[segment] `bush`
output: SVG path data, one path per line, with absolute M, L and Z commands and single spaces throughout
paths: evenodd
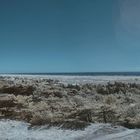
M 32 95 L 35 89 L 33 88 L 35 87 L 29 86 L 24 87 L 22 86 L 17 86 L 7 87 L 5 86 L 1 88 L 0 91 L 0 92 L 5 93 L 17 95 L 28 95 L 26 96 Z

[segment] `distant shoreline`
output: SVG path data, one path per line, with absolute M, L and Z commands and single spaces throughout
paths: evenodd
M 124 75 L 126 76 L 122 75 L 67 75 L 69 74 L 65 75 L 60 74 L 62 75 L 59 74 L 59 75 L 52 73 L 54 74 L 48 74 L 40 73 L 42 74 L 36 73 L 32 74 L 30 73 L 26 74 L 28 73 L 21 74 L 17 73 L 19 74 L 0 74 L 0 78 L 3 79 L 3 78 L 5 79 L 9 79 L 14 78 L 12 79 L 19 78 L 23 78 L 31 80 L 40 79 L 44 79 L 59 80 L 59 82 L 66 84 L 86 84 L 90 83 L 95 84 L 107 84 L 109 82 L 113 82 L 117 81 L 118 82 L 131 83 L 135 83 L 140 84 L 140 75 Z

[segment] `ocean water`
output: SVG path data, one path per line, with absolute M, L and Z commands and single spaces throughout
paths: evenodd
M 24 75 L 51 75 L 66 76 L 140 76 L 140 72 L 70 72 L 72 73 L 68 72 L 62 72 L 58 73 L 6 73 L 4 74 L 9 74 Z
M 21 121 L 5 120 L 1 120 L 0 123 L 0 140 L 140 140 L 140 130 L 136 129 L 129 129 L 119 126 L 112 126 L 109 124 L 92 124 L 83 130 L 65 130 L 57 127 L 53 127 L 49 128 L 47 126 L 43 126 L 34 128 L 30 128 L 28 123 L 20 122 Z

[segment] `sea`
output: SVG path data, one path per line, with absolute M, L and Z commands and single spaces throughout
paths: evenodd
M 20 77 L 33 78 L 40 78 L 44 79 L 45 78 L 49 79 L 58 80 L 64 84 L 83 84 L 90 83 L 99 84 L 103 84 L 109 82 L 116 81 L 134 83 L 132 82 L 139 83 L 140 85 L 140 72 L 80 72 L 68 73 L 64 72 L 66 73 L 1 73 L 0 76 Z
M 33 72 L 35 73 L 0 73 L 3 74 L 7 74 L 10 75 L 8 74 L 16 75 L 14 74 L 19 75 L 51 75 L 66 76 L 140 76 L 140 72 L 53 72 L 43 73 L 39 73 Z
M 47 125 L 35 127 L 30 127 L 30 124 L 24 122 L 12 120 L 11 120 L 4 119 L 0 120 L 0 140 L 140 140 L 140 129 L 130 129 L 120 126 L 114 126 L 110 124 L 92 123 L 87 127 L 83 130 L 72 130 L 64 129 L 57 127 L 48 127 Z M 110 81 L 114 81 L 118 80 L 123 81 L 131 81 L 140 82 L 140 72 L 93 72 L 90 72 L 86 73 L 8 73 L 0 74 L 2 76 L 18 76 L 34 78 L 37 77 L 43 78 L 44 77 L 51 79 L 57 79 L 64 83 L 70 83 L 74 84 L 83 83 L 102 83 Z

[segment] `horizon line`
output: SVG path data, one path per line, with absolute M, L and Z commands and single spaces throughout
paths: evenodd
M 126 75 L 130 76 L 128 75 L 132 76 L 130 75 L 134 76 L 135 74 L 135 76 L 139 75 L 140 77 L 140 71 L 101 71 L 103 72 L 99 71 L 101 72 L 97 71 L 99 72 L 9 72 L 3 73 L 5 72 L 0 72 L 0 75 L 5 75 L 3 74 L 8 75 L 15 75 L 13 74 L 18 75 L 80 75 L 80 76 L 84 75 L 82 76 L 86 75 L 84 76 L 88 75 L 86 76 L 90 75 L 88 76 L 93 75 L 111 75 L 109 76 L 114 75 L 122 75 L 126 76 L 124 75 L 128 76 Z

